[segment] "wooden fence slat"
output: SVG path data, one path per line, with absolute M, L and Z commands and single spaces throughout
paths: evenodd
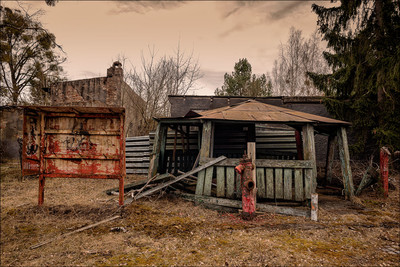
M 291 200 L 292 198 L 292 169 L 285 168 L 284 171 L 284 199 L 287 200 Z
M 286 160 L 266 159 L 256 159 L 255 165 L 258 167 L 279 168 L 313 168 L 313 162 L 310 160 Z M 225 166 L 234 167 L 238 165 L 239 165 L 240 158 L 227 158 L 227 159 L 220 162 L 215 165 L 216 166 Z M 206 157 L 201 159 L 200 163 L 207 162 L 212 159 Z
M 304 172 L 304 188 L 305 198 L 307 199 L 311 199 L 311 194 L 313 190 L 312 189 L 312 169 L 305 169 Z
M 234 167 L 226 167 L 226 185 L 227 189 L 226 196 L 228 198 L 232 198 L 234 197 L 235 183 L 235 174 Z
M 272 199 L 274 198 L 274 170 L 271 168 L 266 168 L 266 197 Z
M 282 169 L 280 168 L 276 168 L 275 171 L 275 198 L 279 199 L 283 199 L 283 184 Z
M 213 166 L 206 168 L 206 171 L 204 183 L 204 193 L 202 193 L 206 196 L 211 196 L 212 179 L 213 177 L 214 168 Z
M 261 198 L 265 198 L 266 196 L 265 179 L 264 168 L 256 168 L 257 188 L 257 197 Z
M 216 167 L 217 186 L 217 197 L 225 197 L 225 167 Z
M 197 181 L 195 194 L 198 195 L 203 195 L 204 187 L 205 174 L 205 170 L 201 170 L 198 174 L 198 177 Z
M 240 174 L 235 172 L 235 178 L 236 198 L 240 198 L 241 200 L 242 196 L 241 179 L 241 175 Z
M 302 201 L 304 200 L 303 191 L 303 178 L 302 169 L 295 169 L 295 200 L 298 201 Z

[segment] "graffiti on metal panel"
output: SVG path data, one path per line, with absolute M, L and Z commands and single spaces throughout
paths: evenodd
M 30 118 L 29 125 L 31 126 L 30 133 L 30 139 L 28 139 L 26 153 L 28 155 L 35 155 L 39 147 L 37 143 L 36 142 L 36 134 L 35 132 L 37 128 L 37 119 L 35 118 Z
M 90 141 L 90 137 L 89 136 L 81 135 L 76 135 L 72 137 L 67 137 L 65 141 L 66 143 L 67 150 L 74 151 L 79 151 L 77 150 L 86 151 L 91 150 L 96 146 Z

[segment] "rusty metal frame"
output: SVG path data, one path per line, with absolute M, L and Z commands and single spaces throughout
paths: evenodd
M 42 205 L 44 201 L 44 190 L 46 178 L 78 178 L 101 179 L 119 179 L 119 205 L 123 205 L 124 201 L 124 181 L 126 176 L 125 165 L 125 143 L 124 130 L 125 112 L 124 108 L 118 108 L 114 107 L 110 108 L 66 107 L 35 107 L 24 107 L 24 112 L 23 129 L 24 133 L 22 153 L 23 169 L 23 175 L 39 175 L 39 186 L 38 205 Z M 46 128 L 46 118 L 64 118 L 77 119 L 87 118 L 104 120 L 113 119 L 119 119 L 118 130 L 110 131 L 95 129 L 74 132 L 74 129 L 67 129 L 59 130 Z M 98 144 L 93 145 L 95 151 L 68 151 L 68 148 L 60 149 L 50 152 L 49 146 L 60 145 L 52 139 L 66 135 L 79 135 L 87 137 L 89 141 L 92 136 L 99 136 L 98 138 L 106 137 L 111 138 L 115 136 L 114 143 L 112 149 L 108 149 L 106 145 L 100 146 L 96 152 Z M 79 167 L 69 173 L 66 169 L 58 168 L 53 164 L 55 159 L 67 164 L 77 163 Z M 110 171 L 108 165 L 100 170 L 97 166 L 106 161 L 110 162 L 111 166 L 115 166 Z M 83 166 L 91 166 L 91 173 L 85 173 Z M 102 149 L 115 151 L 114 154 L 101 153 Z

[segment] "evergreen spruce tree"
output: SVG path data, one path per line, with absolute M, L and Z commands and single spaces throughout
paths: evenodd
M 337 118 L 351 121 L 353 125 L 353 131 L 357 138 L 357 142 L 352 146 L 353 152 L 360 153 L 366 152 L 369 144 L 376 152 L 378 147 L 385 145 L 394 150 L 400 150 L 400 0 L 342 0 L 340 6 L 328 8 L 314 4 L 311 9 L 318 15 L 318 22 L 319 30 L 328 44 L 330 51 L 323 54 L 334 71 L 330 74 L 320 75 L 313 73 L 309 74 L 315 85 L 325 93 L 325 103 L 329 111 Z

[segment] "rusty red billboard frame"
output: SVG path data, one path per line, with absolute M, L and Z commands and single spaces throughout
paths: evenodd
M 124 180 L 126 176 L 125 165 L 125 144 L 124 131 L 125 109 L 121 107 L 61 107 L 39 106 L 24 106 L 22 161 L 22 170 L 23 176 L 30 175 L 39 175 L 39 189 L 38 204 L 42 205 L 44 201 L 44 188 L 46 178 L 79 178 L 102 179 L 119 179 L 119 204 L 124 205 Z

